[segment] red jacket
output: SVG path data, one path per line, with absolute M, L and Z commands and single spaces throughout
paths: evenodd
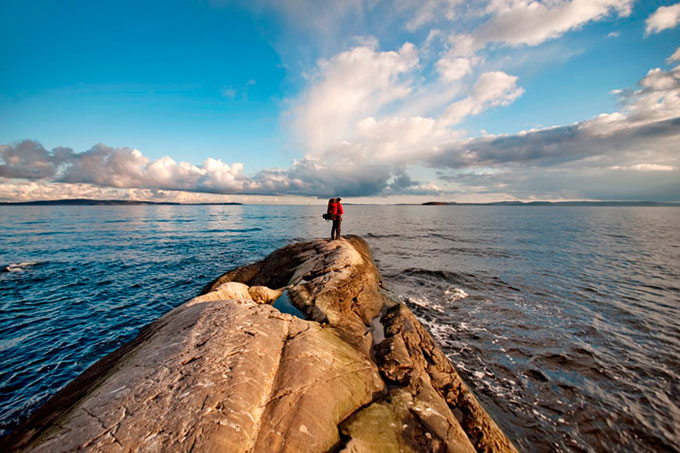
M 343 206 L 342 208 L 341 202 L 337 202 L 333 205 L 335 205 L 335 209 L 334 213 L 335 217 L 334 218 L 338 220 L 341 220 L 341 218 L 344 213 Z
M 344 213 L 343 207 L 342 206 L 340 202 L 331 202 L 329 201 L 327 209 L 327 213 L 331 215 L 331 217 L 335 220 L 341 220 L 341 218 Z

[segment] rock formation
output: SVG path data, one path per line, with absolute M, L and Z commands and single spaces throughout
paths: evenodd
M 31 451 L 135 451 L 316 452 L 329 451 L 368 452 L 429 451 L 434 452 L 517 451 L 461 380 L 452 365 L 408 308 L 387 297 L 366 243 L 356 236 L 334 241 L 319 240 L 293 244 L 276 251 L 262 261 L 234 269 L 207 286 L 199 296 L 178 307 L 143 329 L 136 339 L 94 364 L 29 418 L 16 432 L 0 441 L 7 449 Z M 286 290 L 292 303 L 306 315 L 306 320 L 282 313 L 270 303 Z

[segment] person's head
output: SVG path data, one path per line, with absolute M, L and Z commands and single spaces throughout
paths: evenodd
M 338 196 L 335 200 L 337 201 L 335 202 L 340 202 L 341 200 L 340 196 L 339 198 Z

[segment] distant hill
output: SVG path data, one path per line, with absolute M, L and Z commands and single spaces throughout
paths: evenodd
M 215 203 L 188 203 L 166 202 L 139 201 L 135 200 L 104 200 L 82 199 L 63 199 L 61 200 L 47 200 L 18 202 L 0 202 L 0 205 L 242 205 L 242 203 L 233 202 Z
M 449 202 L 430 201 L 421 204 L 429 206 L 519 206 L 618 206 L 641 207 L 649 206 L 654 207 L 680 207 L 680 203 L 676 202 L 633 201 L 568 201 L 560 202 L 538 201 L 529 202 L 515 201 L 504 201 L 484 203 L 467 203 Z

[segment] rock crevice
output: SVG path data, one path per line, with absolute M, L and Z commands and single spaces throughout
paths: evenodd
M 517 451 L 479 404 L 441 350 L 407 307 L 388 298 L 366 242 L 353 236 L 334 241 L 318 240 L 293 244 L 276 251 L 263 260 L 227 272 L 203 289 L 199 296 L 179 306 L 142 330 L 136 339 L 102 359 L 56 395 L 1 444 L 11 450 L 42 451 L 154 451 L 307 452 L 340 451 L 355 452 L 430 451 L 434 452 Z M 307 316 L 304 320 L 278 311 L 270 303 L 287 289 L 291 302 Z

